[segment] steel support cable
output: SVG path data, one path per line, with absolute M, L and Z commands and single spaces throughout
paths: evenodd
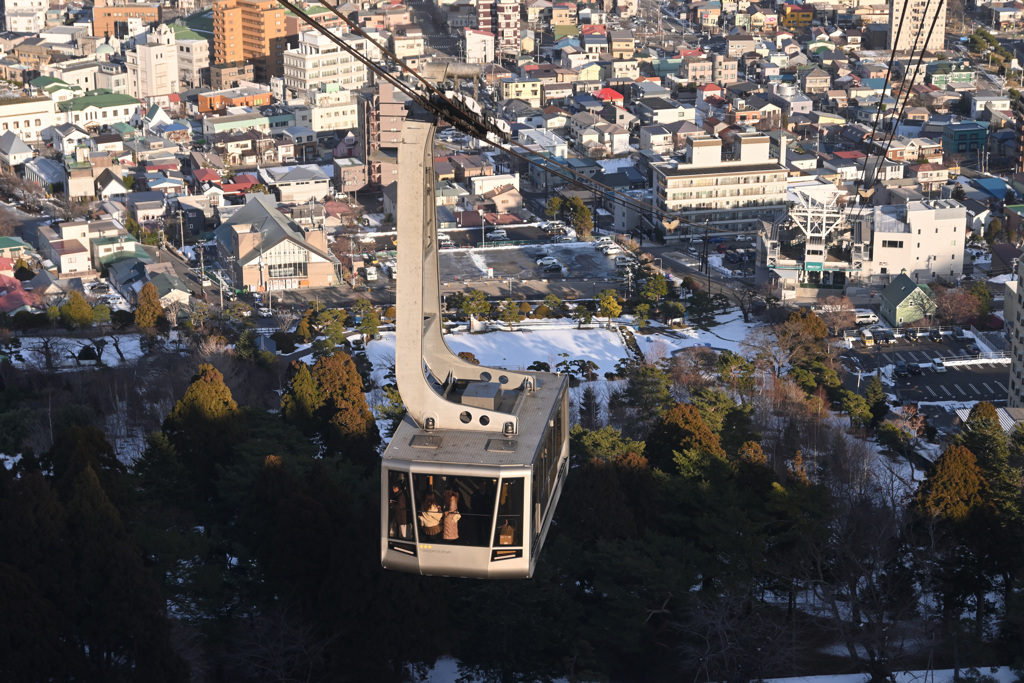
M 550 159 L 540 163 L 486 136 L 487 132 L 498 132 L 500 138 L 505 138 L 504 133 L 487 129 L 481 134 L 480 120 L 467 119 L 467 113 L 461 110 L 437 88 L 416 74 L 441 101 L 441 105 L 419 94 L 408 84 L 383 69 L 328 29 L 317 22 L 302 10 L 288 0 L 278 1 L 316 30 L 409 97 L 431 114 L 447 121 L 463 132 L 482 139 L 499 150 L 566 181 L 580 186 L 614 203 L 686 225 L 707 228 L 704 224 L 689 220 L 660 209 L 655 206 L 621 193 L 566 166 Z M 416 73 L 390 51 L 384 49 L 405 71 Z M 360 29 L 361 36 L 380 46 Z M 711 228 L 716 232 L 730 232 L 725 228 Z M 337 15 L 352 26 L 351 21 L 341 14 Z M 530 152 L 520 145 L 516 145 L 525 152 Z M 457 116 L 452 116 L 451 109 L 456 111 Z M 552 170 L 552 166 L 565 172 Z
M 882 136 L 881 152 L 878 156 L 878 162 L 871 176 L 873 185 L 877 170 L 883 166 L 895 135 L 895 131 L 909 97 L 909 90 L 905 90 L 900 96 L 896 98 L 895 117 L 890 131 Z M 922 33 L 918 31 L 915 35 L 915 39 L 911 51 L 908 67 L 913 64 L 914 56 L 917 52 L 918 42 Z M 915 82 L 923 59 L 924 49 L 923 46 L 911 80 L 911 86 Z M 867 178 L 870 154 L 876 143 L 873 132 L 868 156 L 865 160 L 864 173 Z M 929 40 L 941 7 L 942 0 L 934 17 L 924 44 L 926 47 Z M 851 218 L 851 222 L 859 219 L 863 213 L 865 204 L 858 204 L 856 214 Z M 932 0 L 927 0 L 925 4 L 924 13 L 926 15 Z M 883 87 L 882 95 L 879 100 L 879 112 L 883 101 L 885 91 Z M 903 97 L 903 107 L 900 109 L 900 98 Z M 876 125 L 881 116 L 876 115 Z
M 874 141 L 874 136 L 877 129 L 878 122 L 881 117 L 884 95 L 885 90 L 890 81 L 897 51 L 898 41 L 902 31 L 907 12 L 908 4 L 908 0 L 903 0 L 903 5 L 899 22 L 897 28 L 896 33 L 893 38 L 893 45 L 882 89 L 883 97 L 879 99 L 878 108 L 877 107 L 875 118 L 869 138 L 871 142 L 865 161 L 864 169 L 866 174 Z M 863 185 L 863 178 L 857 182 L 858 187 Z M 897 0 L 890 0 L 894 2 Z

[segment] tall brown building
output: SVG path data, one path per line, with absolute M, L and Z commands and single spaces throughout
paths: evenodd
M 267 83 L 272 76 L 283 76 L 283 53 L 287 47 L 287 28 L 284 8 L 274 0 L 214 0 L 214 63 L 223 65 L 249 61 L 254 65 L 254 79 L 258 82 Z
M 160 3 L 125 3 L 114 6 L 107 6 L 106 0 L 100 0 L 94 3 L 93 12 L 93 35 L 104 37 L 113 36 L 119 38 L 135 35 L 136 23 L 140 22 L 145 25 L 159 23 L 161 19 Z

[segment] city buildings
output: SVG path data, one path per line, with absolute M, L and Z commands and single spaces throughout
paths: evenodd
M 145 35 L 145 42 L 136 43 L 135 48 L 126 52 L 125 61 L 127 72 L 128 95 L 140 100 L 159 95 L 165 95 L 180 92 L 180 83 L 178 65 L 178 48 L 176 44 L 175 32 L 165 24 L 160 24 Z
M 926 0 L 908 0 L 908 2 L 889 2 L 889 19 L 888 24 L 889 32 L 888 49 L 900 52 L 909 52 L 914 49 L 919 53 L 924 51 L 937 52 L 942 51 L 945 45 L 945 31 L 947 4 L 939 2 L 930 2 Z
M 219 65 L 231 65 L 241 62 L 251 62 L 253 66 L 253 78 L 256 82 L 268 83 L 270 78 L 283 75 L 284 67 L 283 53 L 287 49 L 285 9 L 274 0 L 215 0 L 213 6 L 214 38 L 214 62 Z

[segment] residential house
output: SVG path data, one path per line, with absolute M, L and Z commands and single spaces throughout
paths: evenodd
M 330 179 L 317 165 L 299 165 L 294 167 L 274 168 L 264 168 L 259 171 L 261 181 L 268 187 L 272 189 L 280 202 L 289 204 L 305 202 L 311 199 L 322 200 L 330 193 Z
M 901 273 L 883 290 L 880 296 L 880 310 L 882 317 L 895 327 L 908 325 L 930 317 L 935 313 L 937 306 L 927 285 L 917 284 L 905 274 Z
M 8 129 L 0 138 L 0 169 L 5 173 L 13 173 L 23 165 L 27 161 L 33 157 L 34 151 L 22 141 L 20 137 Z
M 128 123 L 139 108 L 140 101 L 130 96 L 100 89 L 87 92 L 83 95 L 57 104 L 58 109 L 65 115 L 67 122 L 75 124 L 89 130 L 112 125 L 119 122 Z

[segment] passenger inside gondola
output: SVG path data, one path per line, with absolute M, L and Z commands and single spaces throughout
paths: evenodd
M 495 504 L 497 480 L 480 477 L 448 477 L 437 475 L 413 474 L 413 480 L 416 500 L 422 517 L 425 509 L 422 503 L 429 497 L 434 501 L 440 501 L 441 535 L 426 533 L 422 518 L 420 526 L 420 540 L 478 547 L 488 547 L 490 542 Z
M 424 496 L 419 519 L 422 534 L 429 540 L 435 540 L 441 534 L 442 526 L 442 512 L 440 507 L 437 503 L 436 498 L 433 492 L 429 492 Z
M 411 540 L 412 536 L 409 523 L 410 519 L 409 501 L 405 478 L 399 473 L 391 472 L 391 485 L 389 499 L 389 537 L 405 540 Z

